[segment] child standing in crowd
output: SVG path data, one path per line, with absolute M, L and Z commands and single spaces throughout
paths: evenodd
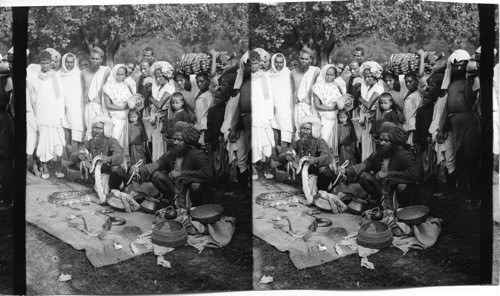
M 221 132 L 221 128 L 224 121 L 225 109 L 226 100 L 221 92 L 217 90 L 213 106 L 209 108 L 207 119 L 207 128 L 204 140 L 211 164 L 214 170 L 216 176 L 221 177 L 225 180 L 229 162 L 227 153 L 224 153 L 224 136 Z
M 172 139 L 174 133 L 173 128 L 176 122 L 182 121 L 190 124 L 194 124 L 195 120 L 194 113 L 191 108 L 186 102 L 183 94 L 179 92 L 175 92 L 171 97 L 170 102 L 170 110 L 168 118 L 165 116 L 161 119 L 165 121 L 161 133 L 168 139 Z M 172 143 L 168 140 L 167 148 L 168 152 Z
M 350 118 L 347 110 L 344 109 L 339 111 L 337 116 L 339 121 L 338 134 L 338 143 L 339 163 L 342 164 L 347 160 L 349 161 L 349 165 L 352 165 L 356 163 L 355 159 L 355 155 L 357 138 L 354 128 L 353 124 Z
M 128 135 L 129 139 L 130 161 L 130 166 L 134 165 L 141 160 L 143 160 L 143 164 L 146 164 L 146 159 L 145 155 L 147 138 L 146 131 L 138 110 L 136 109 L 131 109 L 128 114 L 129 124 Z
M 378 114 L 377 119 L 370 132 L 375 140 L 378 140 L 380 134 L 379 130 L 381 125 L 385 122 L 391 122 L 397 125 L 402 124 L 401 117 L 401 113 L 391 94 L 387 92 L 381 94 L 378 104 Z
M 437 161 L 435 153 L 431 147 L 430 143 L 432 142 L 432 136 L 428 131 L 433 120 L 434 104 L 437 98 L 432 98 L 431 95 L 424 93 L 422 104 L 416 111 L 416 117 L 415 130 L 413 140 L 414 146 L 414 150 L 417 155 L 417 160 L 420 164 L 423 175 L 424 184 L 435 179 L 434 177 L 437 172 L 436 165 L 432 165 Z

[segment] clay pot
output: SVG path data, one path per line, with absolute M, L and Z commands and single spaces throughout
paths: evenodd
M 149 214 L 153 214 L 158 210 L 160 209 L 160 202 L 158 199 L 150 197 L 146 197 L 144 201 L 141 204 L 142 211 Z
M 374 221 L 379 221 L 383 219 L 384 215 L 383 211 L 379 210 L 381 209 L 377 207 L 373 209 L 372 210 L 370 219 Z
M 356 215 L 360 215 L 366 210 L 367 206 L 367 201 L 366 201 L 362 199 L 354 197 L 352 200 L 348 205 L 348 209 L 352 214 Z
M 168 206 L 165 210 L 164 217 L 168 220 L 172 220 L 176 218 L 177 216 L 177 211 L 172 207 L 174 206 Z

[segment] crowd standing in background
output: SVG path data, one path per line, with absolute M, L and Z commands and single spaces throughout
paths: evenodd
M 331 185 L 340 172 L 346 181 L 359 183 L 369 196 L 379 201 L 392 194 L 399 197 L 399 205 L 404 206 L 418 203 L 419 190 L 425 190 L 437 184 L 438 178 L 446 183 L 445 195 L 463 200 L 468 209 L 476 209 L 480 204 L 479 178 L 481 133 L 480 126 L 480 90 L 479 86 L 480 48 L 471 56 L 466 51 L 459 49 L 453 52 L 442 66 L 437 66 L 442 54 L 429 55 L 431 65 L 426 65 L 427 53 L 419 49 L 415 54 L 419 60 L 412 69 L 401 74 L 390 70 L 388 64 L 382 65 L 374 61 L 365 60 L 365 50 L 357 46 L 352 53 L 352 59 L 345 68 L 343 63 L 326 64 L 320 68 L 313 65 L 314 52 L 306 47 L 297 56 L 287 58 L 281 53 L 268 54 L 264 49 L 256 49 L 250 53 L 252 70 L 252 96 L 253 115 L 252 126 L 253 167 L 262 168 L 265 179 L 273 179 L 270 168 L 271 159 L 278 160 L 277 169 L 283 171 L 287 164 L 306 156 L 310 165 L 309 173 L 318 177 L 317 184 L 318 190 L 331 190 Z M 498 108 L 498 95 L 494 94 L 494 113 Z M 259 179 L 258 170 L 253 170 L 253 180 Z M 258 70 L 253 68 L 260 56 L 260 66 Z M 285 68 L 298 60 L 300 64 Z M 387 199 L 390 207 L 397 206 Z
M 56 178 L 66 178 L 65 172 L 98 155 L 103 155 L 99 160 L 109 167 L 110 187 L 122 189 L 132 173 L 140 174 L 142 180 L 152 181 L 168 202 L 173 203 L 189 189 L 202 195 L 195 204 L 207 199 L 206 193 L 215 180 L 226 182 L 234 165 L 240 192 L 248 192 L 250 177 L 257 181 L 260 169 L 266 179 L 273 179 L 276 166 L 309 155 L 310 172 L 320 176 L 318 186 L 327 190 L 338 173 L 346 174 L 346 178 L 358 181 L 370 195 L 378 196 L 377 192 L 408 191 L 407 186 L 422 189 L 437 182 L 438 177 L 446 181 L 446 195 L 460 197 L 472 209 L 480 204 L 479 188 L 481 99 L 479 82 L 480 48 L 472 55 L 461 49 L 455 50 L 440 68 L 436 62 L 439 56 L 434 58 L 431 71 L 424 71 L 424 50 L 416 52 L 420 60 L 419 66 L 401 75 L 374 61 L 365 61 L 365 50 L 359 46 L 354 49 L 352 59 L 347 63 L 336 62 L 319 67 L 313 66 L 314 52 L 305 47 L 297 56 L 286 57 L 283 53 L 271 54 L 260 48 L 246 52 L 237 63 L 232 63 L 233 54 L 220 56 L 216 66 L 216 51 L 210 50 L 211 66 L 207 71 L 188 74 L 166 61 L 157 60 L 153 47 L 144 48 L 140 61 L 126 61 L 111 68 L 103 65 L 104 51 L 96 46 L 87 57 L 65 52 L 63 56 L 52 47 L 37 53 L 38 64 L 30 64 L 27 69 L 26 86 L 27 147 L 28 171 L 47 180 L 52 169 Z M 14 165 L 14 115 L 11 72 L 13 52 L 13 48 L 2 58 L 0 104 L 0 169 L 3 209 L 12 206 L 12 174 L 8 173 Z M 498 81 L 494 80 L 493 102 L 494 122 L 494 153 L 498 155 Z M 412 197 L 406 197 L 402 204 L 412 204 Z M 185 200 L 176 205 L 185 207 Z M 494 74 L 498 77 L 498 62 Z
M 248 158 L 237 153 L 250 147 L 244 148 L 238 132 L 243 121 L 237 126 L 233 123 L 236 109 L 240 110 L 239 87 L 248 80 L 248 69 L 244 69 L 246 60 L 242 60 L 239 65 L 234 66 L 231 60 L 236 54 L 218 54 L 212 49 L 213 61 L 211 68 L 188 75 L 176 68 L 170 63 L 156 58 L 153 47 L 144 48 L 140 61 L 125 61 L 110 68 L 103 63 L 105 55 L 102 49 L 94 46 L 88 57 L 66 52 L 63 56 L 52 47 L 37 53 L 38 63 L 28 65 L 26 83 L 28 172 L 47 180 L 53 173 L 56 179 L 66 178 L 70 171 L 84 171 L 83 166 L 93 161 L 102 163 L 102 172 L 106 179 L 105 193 L 113 189 L 125 190 L 132 175 L 136 175 L 134 181 L 152 183 L 160 193 L 160 199 L 179 208 L 209 203 L 217 186 L 226 186 L 233 166 L 238 166 L 237 177 L 240 186 L 235 195 L 248 195 L 249 177 L 244 168 Z M 1 117 L 2 123 L 1 169 L 8 171 L 13 166 L 13 113 L 9 113 L 13 102 L 10 72 L 2 75 Z M 2 188 L 4 193 L 11 191 L 9 178 L 10 174 L 2 174 Z M 3 193 L 5 204 L 12 205 L 10 195 Z M 236 80 L 240 84 L 235 88 Z

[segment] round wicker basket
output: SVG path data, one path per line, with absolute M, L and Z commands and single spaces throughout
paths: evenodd
M 368 222 L 361 225 L 358 231 L 357 240 L 357 244 L 363 247 L 375 249 L 381 249 L 388 246 L 392 244 L 393 235 L 391 230 L 387 224 L 381 222 L 375 221 L 371 221 L 373 222 Z
M 429 208 L 423 205 L 412 205 L 414 206 L 409 206 L 398 210 L 395 214 L 398 220 L 407 224 L 411 226 L 412 225 L 418 225 L 426 221 L 427 218 L 429 213 Z
M 175 248 L 184 245 L 187 241 L 187 233 L 186 229 L 182 223 L 175 221 L 163 221 L 156 224 L 153 229 L 152 236 L 152 243 L 161 246 Z

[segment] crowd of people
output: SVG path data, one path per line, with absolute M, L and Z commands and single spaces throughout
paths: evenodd
M 240 85 L 247 80 L 238 65 L 233 66 L 232 55 L 220 57 L 221 62 L 216 64 L 215 58 L 209 71 L 187 76 L 167 62 L 156 59 L 154 49 L 150 47 L 144 48 L 140 62 L 130 61 L 116 64 L 111 68 L 103 65 L 105 55 L 102 49 L 95 47 L 90 51 L 90 56 L 78 56 L 72 53 L 61 54 L 51 47 L 38 53 L 38 62 L 27 67 L 26 92 L 27 143 L 26 148 L 28 171 L 43 179 L 49 179 L 53 171 L 55 178 L 64 179 L 68 170 L 77 171 L 94 161 L 102 162 L 102 172 L 109 178 L 107 191 L 114 189 L 124 189 L 133 174 L 141 182 L 152 182 L 161 195 L 162 201 L 181 207 L 209 202 L 216 184 L 226 184 L 233 164 L 237 158 L 239 132 L 232 118 L 239 101 L 239 90 L 235 90 L 235 80 Z M 237 194 L 248 194 L 249 190 L 247 166 L 243 165 L 248 158 L 240 156 L 237 172 L 239 186 Z M 2 102 L 3 112 L 12 100 L 10 92 Z M 2 135 L 2 143 L 9 143 Z M 212 57 L 218 53 L 211 50 Z
M 214 58 L 210 71 L 187 76 L 166 61 L 156 60 L 153 47 L 144 48 L 140 62 L 128 61 L 109 67 L 103 65 L 104 51 L 96 46 L 90 52 L 90 56 L 78 56 L 72 53 L 61 54 L 50 47 L 38 54 L 38 62 L 27 67 L 26 90 L 27 145 L 28 171 L 44 179 L 50 178 L 49 167 L 53 169 L 56 178 L 65 178 L 65 168 L 73 169 L 96 158 L 103 163 L 103 172 L 109 175 L 109 189 L 123 189 L 131 175 L 139 175 L 142 181 L 151 181 L 168 202 L 185 207 L 187 191 L 196 205 L 206 200 L 215 180 L 227 183 L 232 164 L 235 168 L 240 192 L 249 192 L 249 179 L 258 180 L 260 169 L 264 178 L 273 180 L 277 163 L 286 164 L 305 157 L 310 166 L 309 172 L 318 177 L 318 189 L 330 190 L 334 179 L 341 173 L 345 179 L 358 182 L 372 198 L 383 200 L 395 192 L 401 205 L 413 204 L 415 189 L 436 183 L 438 176 L 444 176 L 448 196 L 458 195 L 473 209 L 480 204 L 479 176 L 480 158 L 480 89 L 479 84 L 480 48 L 471 56 L 464 50 L 455 50 L 440 68 L 436 63 L 431 73 L 424 73 L 424 51 L 419 49 L 420 65 L 418 71 L 399 75 L 391 74 L 386 65 L 364 60 L 365 52 L 361 47 L 354 48 L 352 61 L 345 65 L 341 63 L 326 64 L 320 68 L 313 65 L 314 52 L 305 47 L 296 58 L 279 53 L 271 54 L 260 48 L 248 51 L 235 63 L 229 55 L 220 60 L 225 62 L 217 67 Z M 10 204 L 11 183 L 8 172 L 13 167 L 13 99 L 11 73 L 13 48 L 4 59 L 7 70 L 2 68 L 0 102 L 1 137 L 0 166 L 4 204 Z M 494 112 L 498 110 L 498 85 L 494 95 Z M 498 139 L 494 139 L 494 153 L 498 148 Z
M 420 57 L 419 70 L 401 75 L 393 75 L 386 65 L 364 60 L 365 49 L 358 47 L 353 50 L 352 59 L 345 68 L 343 63 L 326 64 L 320 68 L 313 65 L 315 53 L 306 47 L 300 52 L 297 66 L 295 57 L 289 58 L 288 63 L 296 62 L 294 66 L 287 67 L 287 58 L 281 53 L 271 54 L 262 49 L 256 49 L 249 54 L 252 67 L 252 146 L 253 180 L 259 179 L 258 169 L 263 171 L 262 177 L 273 180 L 272 168 L 273 158 L 284 166 L 303 158 L 310 164 L 309 173 L 317 177 L 318 190 L 330 190 L 339 173 L 345 181 L 359 183 L 369 196 L 391 208 L 418 203 L 419 191 L 437 183 L 438 175 L 446 184 L 445 196 L 458 196 L 472 210 L 480 205 L 479 173 L 481 136 L 479 70 L 481 52 L 480 48 L 471 56 L 467 51 L 460 49 L 454 51 L 443 64 L 434 57 L 432 70 L 429 74 L 424 71 L 424 51 L 419 49 L 416 54 Z M 494 103 L 497 111 L 498 103 L 494 98 Z

